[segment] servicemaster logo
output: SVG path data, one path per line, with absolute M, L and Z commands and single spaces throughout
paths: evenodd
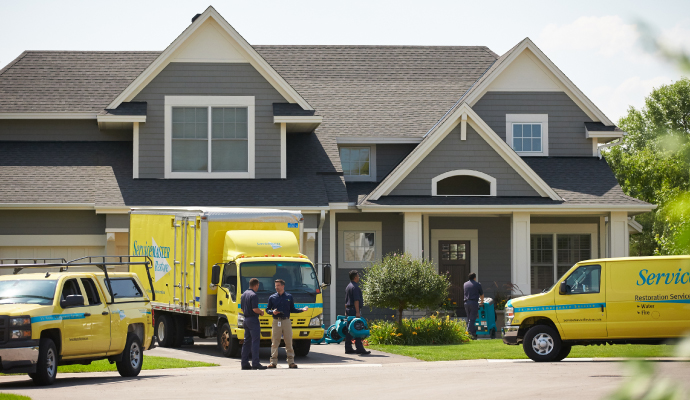
M 263 243 L 257 243 L 257 246 L 271 246 L 274 250 L 282 247 L 280 243 L 270 242 L 267 242 Z
M 170 255 L 170 247 L 159 247 L 152 237 L 152 245 L 148 245 L 148 241 L 143 245 L 139 244 L 135 239 L 134 244 L 133 255 L 138 256 L 148 256 L 152 258 L 154 262 L 155 280 L 157 282 L 167 274 L 170 272 L 171 268 L 167 260 Z

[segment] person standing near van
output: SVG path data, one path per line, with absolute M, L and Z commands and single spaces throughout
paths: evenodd
M 464 305 L 467 317 L 467 328 L 473 340 L 477 340 L 475 322 L 478 316 L 479 302 L 483 305 L 484 303 L 484 296 L 482 287 L 480 283 L 476 281 L 476 273 L 470 273 L 468 282 L 465 282 L 463 287 L 464 291 Z
M 258 296 L 256 293 L 259 287 L 259 280 L 256 278 L 251 278 L 249 282 L 249 289 L 244 292 L 241 297 L 241 306 L 244 317 L 244 341 L 241 352 L 241 366 L 242 370 L 247 370 L 251 369 L 258 370 L 265 370 L 267 367 L 260 364 L 259 354 L 260 342 L 260 325 L 259 316 L 263 316 L 264 312 L 258 308 Z M 249 364 L 249 358 L 251 354 L 252 364 Z
M 269 298 L 267 306 L 267 312 L 273 316 L 272 327 L 272 335 L 271 358 L 268 368 L 277 368 L 278 354 L 279 345 L 282 337 L 285 343 L 285 346 L 289 368 L 298 368 L 294 362 L 293 337 L 290 316 L 291 313 L 300 313 L 306 311 L 309 307 L 304 307 L 299 309 L 295 308 L 293 298 L 291 294 L 285 292 L 285 281 L 282 279 L 275 279 L 275 285 L 276 293 L 272 294 Z
M 356 316 L 357 318 L 361 318 L 361 310 L 363 307 L 363 298 L 361 290 L 358 283 L 360 278 L 357 270 L 351 270 L 349 273 L 349 277 L 351 281 L 346 288 L 346 294 L 345 298 L 346 306 L 346 316 Z M 355 339 L 348 332 L 345 339 L 345 354 L 370 354 L 371 352 L 364 349 L 361 338 Z M 356 351 L 352 349 L 352 342 L 353 338 L 355 342 Z

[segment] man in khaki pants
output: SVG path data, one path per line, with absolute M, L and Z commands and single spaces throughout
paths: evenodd
M 290 313 L 300 313 L 306 311 L 308 307 L 299 309 L 295 308 L 293 298 L 289 293 L 285 292 L 285 281 L 282 279 L 275 279 L 275 285 L 276 293 L 270 296 L 267 305 L 267 313 L 273 315 L 272 328 L 272 335 L 271 358 L 268 368 L 277 368 L 278 353 L 281 337 L 284 340 L 289 368 L 298 368 L 294 361 L 294 353 L 292 341 L 292 328 L 290 318 Z

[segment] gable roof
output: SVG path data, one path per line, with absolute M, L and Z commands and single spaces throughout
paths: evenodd
M 187 39 L 205 23 L 210 19 L 214 20 L 237 46 L 236 48 L 265 79 L 274 86 L 279 93 L 290 103 L 296 103 L 306 110 L 313 110 L 310 104 L 267 63 L 256 51 L 214 8 L 210 5 L 200 16 L 196 17 L 193 21 L 166 49 L 109 104 L 107 108 L 116 109 L 122 102 L 130 101 L 170 62 L 176 51 L 181 48 Z
M 548 185 L 526 164 L 524 160 L 513 151 L 466 103 L 461 103 L 442 124 L 438 126 L 428 135 L 424 139 L 367 197 L 366 200 L 377 200 L 383 196 L 388 196 L 398 184 L 457 126 L 463 116 L 467 117 L 467 121 L 484 140 L 533 188 L 543 197 L 547 197 L 557 201 L 562 200 L 554 190 Z

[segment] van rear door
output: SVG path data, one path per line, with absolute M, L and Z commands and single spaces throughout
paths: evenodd
M 606 298 L 604 266 L 597 264 L 592 265 L 581 265 L 565 277 L 566 293 L 562 294 L 557 290 L 555 296 L 555 303 L 557 318 L 564 333 L 563 339 L 569 340 L 578 339 L 594 339 L 607 337 L 607 321 Z

